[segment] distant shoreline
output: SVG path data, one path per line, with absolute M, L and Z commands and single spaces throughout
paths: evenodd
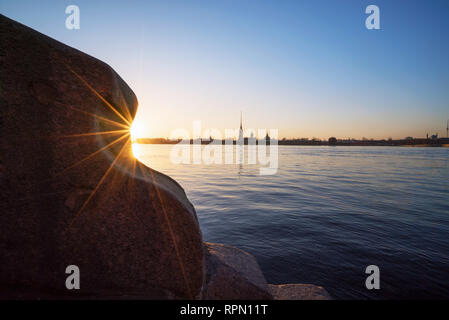
M 449 138 L 428 139 L 424 138 L 416 139 L 386 140 L 332 140 L 332 138 L 327 141 L 323 140 L 293 139 L 272 140 L 268 138 L 265 139 L 266 145 L 277 142 L 277 145 L 296 146 L 381 146 L 404 147 L 449 147 Z M 191 145 L 196 144 L 207 145 L 211 143 L 211 141 L 219 145 L 231 144 L 236 146 L 237 142 L 236 140 L 195 140 L 191 139 L 186 141 L 180 140 L 173 140 L 162 138 L 140 138 L 133 140 L 133 143 L 144 144 L 163 144 L 167 145 L 182 144 L 189 144 Z M 244 138 L 244 145 L 248 145 L 249 142 L 248 138 Z M 255 143 L 258 144 L 258 140 L 253 140 L 251 144 Z

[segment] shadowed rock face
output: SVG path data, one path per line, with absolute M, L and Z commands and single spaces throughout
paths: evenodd
M 106 297 L 137 296 L 151 298 L 192 298 L 199 297 L 204 277 L 204 262 L 201 234 L 194 209 L 186 197 L 184 191 L 174 180 L 142 165 L 132 157 L 128 131 L 137 108 L 137 99 L 132 91 L 114 70 L 104 63 L 0 15 L 0 98 L 1 128 L 0 163 L 1 201 L 0 230 L 0 296 L 36 298 L 73 297 Z M 68 265 L 78 265 L 81 273 L 81 289 L 69 291 L 65 287 L 65 270 Z M 106 132 L 114 133 L 77 136 L 81 134 Z
M 0 15 L 0 188 L 0 298 L 139 298 L 162 299 L 192 298 L 215 299 L 278 299 L 318 299 L 329 298 L 324 288 L 308 285 L 268 285 L 254 257 L 238 248 L 221 244 L 203 243 L 195 211 L 181 187 L 172 179 L 143 165 L 132 156 L 129 129 L 137 108 L 137 99 L 132 91 L 114 70 L 104 63 Z M 67 290 L 65 269 L 70 265 L 78 265 L 81 275 L 81 290 Z
M 209 243 L 205 243 L 206 259 L 206 280 L 203 295 L 203 299 L 214 300 L 231 300 L 235 299 L 244 300 L 250 300 L 254 299 L 263 300 L 268 300 L 272 298 L 269 288 L 256 260 L 251 254 L 232 246 L 220 244 Z
M 331 296 L 328 293 L 323 287 L 310 284 L 293 284 L 271 285 L 270 283 L 269 288 L 275 300 L 332 300 Z

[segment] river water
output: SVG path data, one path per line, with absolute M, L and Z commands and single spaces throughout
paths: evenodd
M 174 178 L 183 186 L 189 199 L 195 206 L 205 241 L 224 243 L 236 246 L 254 255 L 257 259 L 269 283 L 310 283 L 324 286 L 335 299 L 360 299 L 449 298 L 449 148 L 357 147 L 299 146 L 278 146 L 279 169 L 275 175 L 260 175 L 259 165 L 235 164 L 174 164 L 170 159 L 171 145 L 135 145 L 136 154 L 143 163 Z M 380 270 L 380 290 L 368 290 L 365 286 L 365 270 L 368 265 L 377 265 Z

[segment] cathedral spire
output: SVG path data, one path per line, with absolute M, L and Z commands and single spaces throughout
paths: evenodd
M 242 121 L 242 111 L 241 114 L 240 124 L 239 135 L 239 139 L 238 137 L 239 144 L 243 144 L 244 142 L 243 132 Z
M 241 117 L 240 121 L 241 119 L 240 124 L 240 128 L 242 131 L 242 111 L 241 113 Z

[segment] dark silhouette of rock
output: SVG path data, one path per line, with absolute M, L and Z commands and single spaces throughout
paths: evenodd
M 270 283 L 269 288 L 275 300 L 330 300 L 332 299 L 325 289 L 323 287 L 310 284 L 293 284 L 271 285 Z
M 272 293 L 277 298 L 320 298 L 325 294 L 305 285 L 268 286 L 255 258 L 242 250 L 226 245 L 203 243 L 195 210 L 176 181 L 141 164 L 132 156 L 129 129 L 137 109 L 137 100 L 133 92 L 114 70 L 104 63 L 5 17 L 0 14 L 0 184 L 1 188 L 0 241 L 0 298 L 52 299 L 56 298 L 171 299 L 272 299 Z M 65 285 L 68 275 L 64 272 L 70 264 L 80 268 L 80 290 L 68 290 Z
M 112 68 L 98 60 L 0 15 L 0 89 L 1 123 L 0 170 L 1 190 L 0 241 L 0 296 L 15 298 L 113 297 L 132 296 L 151 298 L 199 298 L 204 278 L 204 260 L 201 234 L 194 208 L 187 199 L 183 190 L 174 180 L 142 165 L 132 155 L 128 129 L 137 110 L 137 100 L 133 92 Z M 67 290 L 65 285 L 67 265 L 78 265 L 81 276 L 81 290 Z
M 256 260 L 251 254 L 237 248 L 228 245 L 209 243 L 205 243 L 206 259 L 206 282 L 203 294 L 203 298 L 208 300 L 219 299 L 240 299 L 244 300 L 255 299 L 272 299 L 268 286 Z

